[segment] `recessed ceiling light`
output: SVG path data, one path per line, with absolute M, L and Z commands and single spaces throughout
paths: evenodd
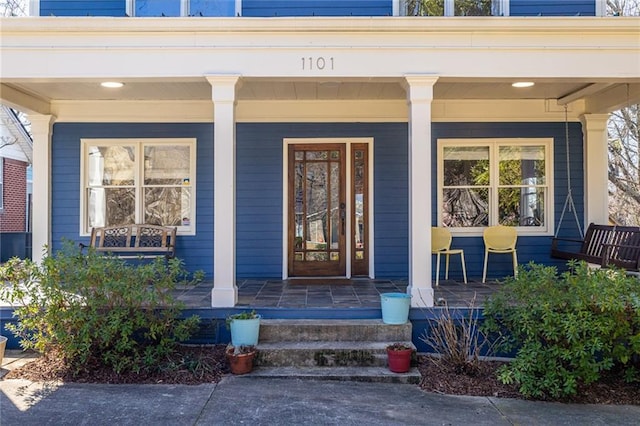
M 119 88 L 123 87 L 124 84 L 120 82 L 102 82 L 101 85 L 102 87 L 109 88 Z
M 520 88 L 532 87 L 536 83 L 532 82 L 523 81 L 521 82 L 516 82 L 512 84 L 513 87 Z

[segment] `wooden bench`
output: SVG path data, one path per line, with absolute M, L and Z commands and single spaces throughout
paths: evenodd
M 580 260 L 606 267 L 614 265 L 629 270 L 638 270 L 640 259 L 640 227 L 607 225 L 599 225 L 591 223 L 587 229 L 583 240 L 560 238 L 553 238 L 551 248 L 551 257 L 569 260 Z M 573 246 L 575 250 L 567 250 L 566 246 Z
M 150 258 L 165 257 L 168 259 L 175 257 L 175 248 L 176 228 L 163 226 L 140 224 L 135 224 L 131 225 L 126 225 L 106 227 L 97 227 L 92 229 L 89 245 L 80 244 L 81 248 L 90 247 L 97 252 L 109 253 L 122 258 Z
M 604 253 L 603 266 L 615 266 L 626 270 L 637 276 L 640 272 L 640 233 L 635 234 L 622 244 L 605 244 L 605 249 Z

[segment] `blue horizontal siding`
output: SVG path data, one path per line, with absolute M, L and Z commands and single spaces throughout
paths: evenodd
M 596 4 L 595 0 L 528 0 L 511 0 L 510 5 L 510 16 L 595 16 L 596 12 Z
M 282 138 L 343 137 L 373 137 L 374 143 L 375 272 L 379 278 L 405 278 L 408 274 L 408 123 L 239 123 L 237 127 L 236 268 L 238 278 L 265 277 L 280 277 L 282 270 L 282 201 L 283 185 Z M 201 269 L 211 276 L 213 252 L 213 126 L 209 124 L 139 124 L 57 123 L 54 127 L 52 157 L 52 215 L 53 249 L 59 249 L 62 238 L 86 242 L 86 238 L 79 238 L 80 202 L 80 138 L 124 138 L 197 137 L 197 236 L 179 236 L 177 240 L 177 256 L 184 259 L 189 270 Z M 437 221 L 436 193 L 437 189 L 437 138 L 554 137 L 555 216 L 558 221 L 567 192 L 564 131 L 564 123 L 432 123 L 432 157 L 433 224 Z M 583 217 L 582 133 L 580 123 L 570 123 L 571 166 L 574 199 L 579 219 Z M 559 266 L 563 263 L 549 258 L 551 237 L 521 237 L 518 241 L 518 255 L 521 264 L 533 261 Z M 481 277 L 484 250 L 481 237 L 454 237 L 453 246 L 465 249 L 469 277 Z M 497 255 L 490 258 L 489 277 L 502 277 L 511 271 L 510 257 Z M 562 236 L 577 237 L 577 229 L 572 215 L 566 215 L 562 227 Z M 461 270 L 455 258 L 451 264 L 451 278 L 458 278 Z
M 242 5 L 242 15 L 248 17 L 300 16 L 392 16 L 392 0 L 294 0 L 243 0 Z
M 126 16 L 126 0 L 40 0 L 40 16 L 112 16 L 119 17 Z
M 80 169 L 80 138 L 197 138 L 196 205 L 196 236 L 178 236 L 176 243 L 176 256 L 184 260 L 186 266 L 190 271 L 203 270 L 208 276 L 212 276 L 213 239 L 213 125 L 206 123 L 163 123 L 120 123 L 116 124 L 94 123 L 56 123 L 53 130 L 52 155 L 52 249 L 59 250 L 64 239 L 87 243 L 89 238 L 80 237 L 80 194 L 81 190 Z
M 437 225 L 437 138 L 554 138 L 554 210 L 556 225 L 561 213 L 567 194 L 566 152 L 565 143 L 565 123 L 434 123 L 432 128 L 433 144 L 432 171 L 433 169 L 432 189 L 434 196 L 432 202 L 432 223 Z M 569 123 L 570 162 L 572 181 L 572 193 L 578 217 L 581 221 L 580 226 L 585 227 L 582 222 L 584 208 L 583 204 L 584 194 L 582 132 L 580 123 Z M 517 249 L 519 264 L 525 264 L 532 261 L 562 267 L 565 262 L 550 258 L 551 237 L 547 236 L 533 237 L 518 237 Z M 464 249 L 468 277 L 481 277 L 484 259 L 484 245 L 481 237 L 454 237 L 451 247 Z M 503 277 L 512 271 L 511 257 L 507 255 L 493 255 L 489 257 L 488 277 Z M 561 236 L 569 238 L 579 238 L 579 233 L 572 213 L 566 213 L 561 228 Z M 461 279 L 462 273 L 459 260 L 452 258 L 450 278 Z

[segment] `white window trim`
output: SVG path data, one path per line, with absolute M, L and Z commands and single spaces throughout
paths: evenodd
M 80 208 L 80 236 L 89 236 L 87 193 L 88 183 L 88 169 L 87 165 L 88 147 L 98 145 L 104 146 L 109 145 L 113 146 L 134 145 L 136 150 L 136 158 L 143 158 L 143 150 L 145 145 L 190 145 L 190 184 L 192 192 L 191 199 L 191 217 L 189 226 L 177 226 L 177 235 L 196 235 L 196 201 L 197 197 L 196 174 L 197 140 L 193 138 L 136 138 L 134 139 L 81 139 L 81 151 Z M 136 193 L 136 200 L 135 213 L 136 223 L 141 223 L 142 217 L 142 190 L 141 177 L 143 173 L 143 162 L 138 161 L 134 186 Z
M 32 17 L 36 17 L 40 16 L 40 0 L 29 0 L 29 13 L 28 15 Z
M 554 194 L 554 138 L 470 138 L 468 139 L 437 139 L 437 159 L 438 163 L 437 176 L 437 226 L 441 226 L 443 219 L 442 205 L 443 201 L 444 173 L 444 160 L 443 155 L 444 147 L 455 146 L 470 146 L 474 147 L 481 146 L 488 146 L 490 151 L 490 179 L 492 183 L 489 187 L 489 225 L 496 225 L 498 216 L 497 205 L 497 177 L 498 151 L 497 147 L 506 145 L 513 146 L 522 146 L 541 145 L 545 146 L 545 179 L 546 183 L 545 206 L 545 227 L 516 227 L 520 236 L 553 236 L 555 223 L 554 213 L 555 209 Z M 451 232 L 457 236 L 481 237 L 485 227 L 470 227 L 468 228 L 450 228 Z

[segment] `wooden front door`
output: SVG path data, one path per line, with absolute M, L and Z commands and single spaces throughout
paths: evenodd
M 290 277 L 303 276 L 346 276 L 346 236 L 347 218 L 345 180 L 346 144 L 291 144 L 288 149 L 288 197 L 289 201 L 288 242 L 289 251 L 288 262 L 288 273 Z

